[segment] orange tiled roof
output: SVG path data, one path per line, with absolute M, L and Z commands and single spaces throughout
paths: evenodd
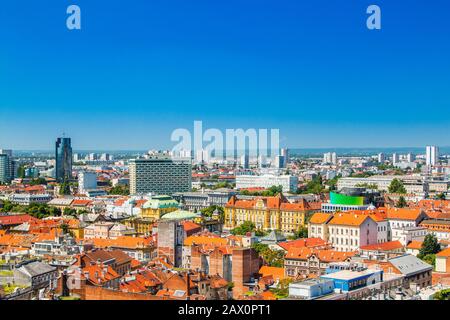
M 193 222 L 189 220 L 185 220 L 187 221 L 183 221 L 182 223 L 184 231 L 187 232 L 193 231 L 197 229 L 201 230 L 201 226 L 200 225 Z
M 283 268 L 278 267 L 262 266 L 259 271 L 259 272 L 262 276 L 263 277 L 268 276 L 272 276 L 274 280 L 278 279 L 281 280 L 285 278 L 285 269 Z
M 388 242 L 380 243 L 362 246 L 359 248 L 363 250 L 378 251 L 388 251 L 395 250 L 403 248 L 403 245 L 399 242 L 401 241 L 390 241 Z
M 151 238 L 134 237 L 128 236 L 122 236 L 115 239 L 104 239 L 98 238 L 88 239 L 96 246 L 94 247 L 103 248 L 112 247 L 123 248 L 136 249 L 150 246 L 154 243 Z
M 187 237 L 184 241 L 184 245 L 189 246 L 195 244 L 201 245 L 202 244 L 209 244 L 215 246 L 219 246 L 226 245 L 228 241 L 226 238 L 221 238 L 221 237 L 217 235 L 212 234 L 210 235 L 194 235 Z
M 320 261 L 327 262 L 337 262 L 344 261 L 349 258 L 355 255 L 355 252 L 345 252 L 330 250 L 318 250 L 307 248 L 306 247 L 302 248 L 291 247 L 285 255 L 285 259 L 292 259 L 305 260 L 309 258 L 310 256 L 314 255 L 318 257 Z
M 302 238 L 295 240 L 282 242 L 278 243 L 279 246 L 286 250 L 293 246 L 298 248 L 305 247 L 311 248 L 320 247 L 324 247 L 328 246 L 328 243 L 324 240 L 320 238 Z
M 71 204 L 71 206 L 87 206 L 91 204 L 92 202 L 91 200 L 83 199 L 75 199 Z
M 422 212 L 422 210 L 417 208 L 388 208 L 387 211 L 387 217 L 388 219 L 407 220 L 417 220 L 420 215 Z
M 332 216 L 332 215 L 328 213 L 318 212 L 313 214 L 309 222 L 315 224 L 323 224 L 327 222 Z
M 423 242 L 421 241 L 414 240 L 410 242 L 406 247 L 406 248 L 410 249 L 414 249 L 418 250 L 421 249 L 422 245 Z
M 94 264 L 96 265 L 91 265 L 87 266 L 82 269 L 82 277 L 85 279 L 89 278 L 87 279 L 92 283 L 100 285 L 111 280 L 113 280 L 121 277 L 113 270 L 111 266 L 106 266 L 100 265 Z M 85 276 L 88 275 L 88 277 Z
M 370 216 L 364 215 L 353 214 L 345 213 L 337 213 L 335 214 L 334 214 L 332 219 L 330 220 L 329 225 L 335 225 L 356 226 L 360 226 L 365 220 L 369 218 L 373 220 Z
M 448 249 L 445 249 L 436 254 L 436 257 L 450 257 L 450 248 L 446 248 Z

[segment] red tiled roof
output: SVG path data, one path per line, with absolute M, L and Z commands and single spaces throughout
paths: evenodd
M 6 226 L 13 225 L 18 225 L 23 223 L 26 222 L 35 221 L 39 220 L 27 214 L 21 214 L 19 215 L 12 215 L 0 216 L 0 225 Z
M 286 250 L 287 250 L 291 247 L 295 247 L 299 248 L 306 247 L 310 248 L 321 247 L 327 247 L 328 243 L 324 240 L 320 238 L 303 238 L 295 240 L 282 242 L 278 243 L 279 246 Z
M 360 248 L 361 250 L 378 251 L 388 251 L 395 250 L 403 248 L 403 245 L 399 242 L 401 241 L 390 241 L 388 242 L 380 243 L 362 246 Z

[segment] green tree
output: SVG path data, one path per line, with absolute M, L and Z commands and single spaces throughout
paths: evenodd
M 308 228 L 306 226 L 302 226 L 301 228 L 296 231 L 295 231 L 293 235 L 289 237 L 289 238 L 293 240 L 301 238 L 308 238 Z
M 433 299 L 436 300 L 450 300 L 450 289 L 444 289 L 434 294 Z
M 252 246 L 258 254 L 259 255 L 263 258 L 267 265 L 268 265 L 272 267 L 283 267 L 284 263 L 284 255 L 285 255 L 284 251 L 280 250 L 276 250 L 270 249 L 268 245 L 259 243 L 254 243 Z
M 441 193 L 437 195 L 436 198 L 436 199 L 441 200 L 445 200 L 446 198 L 446 197 L 445 193 Z
M 212 205 L 208 207 L 201 210 L 200 210 L 203 216 L 208 217 L 212 217 L 213 213 L 217 210 L 220 220 L 223 221 L 224 217 L 224 208 L 220 206 L 214 205 Z
M 236 227 L 229 232 L 234 235 L 244 235 L 248 233 L 255 232 L 256 237 L 257 236 L 262 236 L 266 234 L 263 231 L 259 230 L 257 230 L 255 224 L 249 221 L 244 221 L 242 224 Z
M 69 195 L 71 194 L 70 183 L 69 184 L 67 180 L 65 180 L 60 184 L 60 188 L 59 193 L 61 195 Z
M 427 234 L 425 237 L 418 255 L 416 256 L 419 258 L 423 260 L 427 255 L 433 255 L 437 253 L 441 250 L 440 245 L 435 235 L 433 234 Z
M 396 207 L 399 208 L 403 208 L 407 206 L 407 203 L 404 197 L 402 196 L 400 196 L 398 202 L 397 200 Z
M 402 181 L 396 178 L 392 180 L 388 188 L 389 193 L 406 194 L 406 190 L 404 186 Z
M 274 293 L 274 294 L 277 299 L 287 298 L 289 295 L 289 285 L 292 281 L 292 279 L 287 278 L 279 281 L 276 288 L 270 290 Z
M 130 194 L 129 187 L 124 185 L 116 185 L 109 190 L 108 194 L 113 195 L 121 195 L 126 196 Z
M 18 177 L 21 178 L 25 178 L 25 167 L 24 165 L 20 165 L 17 171 Z
M 33 186 L 34 185 L 46 185 L 47 183 L 46 179 L 42 177 L 38 177 L 40 178 L 32 179 L 29 184 Z

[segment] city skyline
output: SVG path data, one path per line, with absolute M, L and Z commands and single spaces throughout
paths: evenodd
M 137 1 L 124 8 L 119 1 L 78 2 L 82 11 L 82 30 L 68 31 L 65 25 L 67 3 L 62 3 L 43 9 L 41 2 L 3 4 L 1 14 L 0 86 L 2 93 L 0 104 L 0 146 L 12 149 L 51 149 L 51 141 L 65 131 L 73 138 L 75 148 L 125 150 L 153 148 L 171 149 L 170 133 L 177 128 L 191 129 L 194 120 L 203 120 L 207 128 L 280 128 L 280 145 L 292 148 L 380 147 L 448 145 L 450 119 L 441 116 L 450 106 L 448 91 L 450 65 L 447 58 L 450 54 L 446 17 L 450 4 L 443 1 L 433 6 L 422 3 L 378 1 L 382 11 L 382 30 L 370 31 L 365 26 L 367 3 L 356 4 L 321 0 L 310 4 L 300 4 L 294 1 L 267 2 L 262 5 L 257 1 L 217 3 L 202 1 L 189 4 L 175 0 L 171 3 Z M 16 125 L 20 118 L 20 131 Z

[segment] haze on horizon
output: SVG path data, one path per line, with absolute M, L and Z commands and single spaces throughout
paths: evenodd
M 73 149 L 94 150 L 130 150 L 169 149 L 175 144 L 170 141 L 171 132 L 178 128 L 192 129 L 194 120 L 202 120 L 205 128 L 280 129 L 281 146 L 292 148 L 376 148 L 405 146 L 422 147 L 429 145 L 448 146 L 450 139 L 450 93 L 450 51 L 448 15 L 450 2 L 437 0 L 434 5 L 408 1 L 377 1 L 382 10 L 382 31 L 369 31 L 365 26 L 367 3 L 319 0 L 305 4 L 292 0 L 243 1 L 233 0 L 223 2 L 200 0 L 190 3 L 179 0 L 134 1 L 124 6 L 120 0 L 100 0 L 93 2 L 78 1 L 82 11 L 82 31 L 68 31 L 65 25 L 67 2 L 43 7 L 41 1 L 9 2 L 2 4 L 0 18 L 0 147 L 16 150 L 53 150 L 55 139 L 63 133 L 72 138 Z

